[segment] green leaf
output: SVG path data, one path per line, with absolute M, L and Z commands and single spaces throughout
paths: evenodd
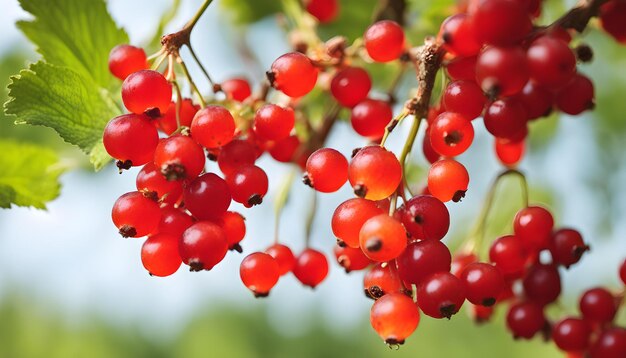
M 108 72 L 108 54 L 113 47 L 119 44 L 128 43 L 129 39 L 125 31 L 117 27 L 107 10 L 103 0 L 20 0 L 20 4 L 24 10 L 32 14 L 34 19 L 27 21 L 19 21 L 17 25 L 31 42 L 37 46 L 37 50 L 44 58 L 49 63 L 70 68 L 87 78 L 91 78 L 97 85 L 106 88 L 116 87 L 120 83 Z
M 22 70 L 19 75 L 12 77 L 12 83 L 8 86 L 10 99 L 5 105 L 5 113 L 17 116 L 16 123 L 46 126 L 54 129 L 66 141 L 78 146 L 91 156 L 92 162 L 98 170 L 108 161 L 108 156 L 101 146 L 102 131 L 108 120 L 121 113 L 107 91 L 102 90 L 90 79 L 70 69 L 56 66 L 42 62 L 39 62 L 30 66 L 28 70 Z
M 58 179 L 59 175 L 63 172 L 63 168 L 58 164 L 58 157 L 52 150 L 32 144 L 25 144 L 7 140 L 0 140 L 0 169 L 0 207 L 8 208 L 13 204 L 20 206 L 29 206 L 41 209 L 46 209 L 45 203 L 59 196 L 60 186 Z

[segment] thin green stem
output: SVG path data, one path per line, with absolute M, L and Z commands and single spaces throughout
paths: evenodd
M 214 82 L 213 81 L 205 67 L 203 66 L 192 47 L 189 43 L 187 46 L 194 60 L 198 65 L 212 87 L 214 92 L 218 92 Z
M 203 108 L 207 105 L 200 91 L 193 80 L 189 72 L 187 67 L 184 62 L 180 56 L 177 56 L 177 61 L 183 71 L 183 72 L 187 79 L 194 93 L 196 94 L 200 101 Z
M 305 247 L 310 247 L 310 242 L 312 231 L 313 225 L 315 218 L 317 210 L 317 192 L 313 190 L 313 196 L 310 202 L 310 206 L 306 222 L 305 243 Z
M 182 101 L 182 97 L 181 93 L 180 88 L 176 80 L 175 80 L 170 81 L 170 82 L 175 90 L 176 96 L 176 117 L 177 129 L 181 128 L 180 114 Z
M 201 6 L 197 11 L 193 17 L 187 22 L 183 28 L 184 31 L 191 32 L 191 31 L 194 27 L 213 0 L 205 0 Z
M 409 134 L 406 141 L 399 158 L 400 163 L 403 168 L 403 172 L 404 174 L 405 163 L 408 156 L 412 149 L 422 121 L 422 118 L 414 117 L 414 120 L 411 126 Z
M 168 58 L 167 54 L 163 53 L 155 62 L 152 67 L 153 70 L 158 70 L 158 69 L 162 64 L 165 60 L 166 59 Z
M 275 221 L 274 223 L 275 227 L 274 238 L 274 243 L 278 243 L 279 239 L 280 218 L 283 210 L 287 202 L 292 184 L 295 178 L 297 171 L 295 168 L 285 176 L 280 185 L 277 195 L 275 199 L 274 206 Z
M 409 115 L 408 111 L 404 110 L 403 111 L 391 120 L 386 127 L 385 130 L 383 137 L 381 140 L 380 145 L 382 147 L 384 147 L 387 140 L 392 131 L 394 130 L 397 125 Z

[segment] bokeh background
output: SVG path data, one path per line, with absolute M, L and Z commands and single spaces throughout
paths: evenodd
M 401 357 L 561 357 L 554 347 L 541 341 L 515 341 L 507 334 L 502 318 L 504 307 L 500 307 L 492 323 L 475 326 L 464 309 L 449 322 L 424 317 L 417 331 L 398 352 L 389 350 L 368 325 L 371 302 L 362 294 L 362 273 L 345 274 L 333 261 L 328 279 L 314 291 L 302 287 L 291 274 L 283 277 L 268 299 L 254 299 L 239 280 L 238 267 L 243 256 L 232 252 L 211 272 L 189 273 L 183 270 L 165 279 L 148 277 L 139 259 L 141 240 L 121 240 L 110 220 L 110 209 L 117 196 L 134 189 L 134 169 L 119 176 L 112 165 L 94 174 L 82 154 L 47 128 L 12 125 L 12 119 L 0 114 L 0 136 L 48 146 L 59 152 L 70 171 L 63 175 L 61 196 L 49 204 L 47 211 L 16 207 L 0 211 L 0 357 L 318 357 L 322 356 Z M 602 285 L 618 288 L 617 267 L 626 255 L 626 120 L 626 50 L 592 26 L 582 37 L 595 48 L 595 61 L 579 68 L 596 82 L 597 110 L 578 117 L 554 116 L 531 125 L 530 151 L 521 165 L 531 185 L 531 202 L 542 202 L 553 210 L 558 225 L 578 228 L 593 248 L 580 264 L 563 273 L 564 295 L 550 317 L 576 312 L 577 296 L 587 287 Z M 277 16 L 260 17 L 259 9 L 275 8 L 277 1 L 216 0 L 199 22 L 191 38 L 196 50 L 217 82 L 239 74 L 257 82 L 276 57 L 290 49 Z M 467 166 L 472 180 L 466 200 L 450 205 L 452 228 L 446 240 L 453 248 L 469 230 L 491 182 L 500 169 L 493 151 L 493 142 L 477 120 L 474 146 L 459 158 Z M 39 57 L 13 23 L 28 16 L 15 0 L 0 0 L 2 11 L 0 50 L 0 83 L 4 89 L 11 76 Z M 108 8 L 115 20 L 129 32 L 133 44 L 148 44 L 162 15 L 172 7 L 172 0 L 108 0 Z M 292 169 L 287 165 L 278 165 L 264 155 L 259 164 L 271 174 L 270 192 L 263 205 L 245 211 L 249 233 L 243 243 L 245 251 L 263 250 L 274 238 L 272 201 L 282 177 Z M 313 192 L 296 181 L 282 219 L 280 238 L 297 252 L 304 247 L 305 218 Z M 498 193 L 487 236 L 490 240 L 511 229 L 511 218 L 522 202 L 515 178 L 505 182 Z M 312 246 L 332 255 L 333 238 L 329 223 L 333 208 L 352 194 L 347 186 L 338 193 L 321 197 L 313 231 Z M 418 33 L 432 29 L 451 2 L 438 0 L 426 4 L 414 0 L 409 25 Z M 322 34 L 364 31 L 350 15 L 371 12 L 376 1 L 345 0 L 342 17 L 335 27 L 323 30 Z M 347 154 L 363 143 L 344 120 L 337 125 L 327 144 Z M 184 0 L 165 32 L 179 29 L 199 6 L 200 0 Z M 419 184 L 427 167 L 417 144 L 412 156 L 412 177 Z M 546 18 L 552 18 L 573 4 L 547 0 Z M 398 90 L 400 103 L 416 82 L 409 73 Z M 396 151 L 403 143 L 407 128 L 401 127 L 388 141 Z M 209 85 L 199 81 L 206 94 Z M 416 45 L 421 36 L 409 39 Z M 619 321 L 626 320 L 623 309 Z

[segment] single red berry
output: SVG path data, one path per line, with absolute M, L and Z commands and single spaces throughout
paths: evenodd
M 122 99 L 125 106 L 130 112 L 137 114 L 145 113 L 154 118 L 158 117 L 166 112 L 171 101 L 172 95 L 172 87 L 165 77 L 159 72 L 151 70 L 140 70 L 129 75 L 124 81 L 122 85 Z
M 554 220 L 550 212 L 545 208 L 538 206 L 529 206 L 518 211 L 514 219 L 514 231 L 516 236 L 530 252 L 548 248 L 554 224 Z
M 296 263 L 296 259 L 291 250 L 288 246 L 282 244 L 276 243 L 265 250 L 265 252 L 273 257 L 277 262 L 279 266 L 279 271 L 280 275 L 284 275 L 292 271 Z
M 465 268 L 474 263 L 478 263 L 478 257 L 474 252 L 470 251 L 468 252 L 463 252 L 455 254 L 452 258 L 451 267 L 450 272 L 456 276 L 460 278 Z
M 109 55 L 108 64 L 110 72 L 116 77 L 123 80 L 131 74 L 135 72 L 149 68 L 146 55 L 143 49 L 130 45 L 124 44 L 115 46 L 111 51 Z
M 600 8 L 600 21 L 602 28 L 616 40 L 622 44 L 626 43 L 626 5 L 623 1 L 615 0 L 604 3 Z
M 480 87 L 472 80 L 460 80 L 449 83 L 444 92 L 443 97 L 443 102 L 447 112 L 455 112 L 467 119 L 472 120 L 480 116 L 486 103 L 486 99 Z
M 474 136 L 474 130 L 471 121 L 457 113 L 451 112 L 442 112 L 429 127 L 429 140 L 432 147 L 436 152 L 443 156 L 451 157 L 460 155 L 467 150 L 472 143 Z
M 301 143 L 296 135 L 292 135 L 285 138 L 275 142 L 269 150 L 270 155 L 277 161 L 285 163 L 291 162 L 295 159 L 295 155 Z
M 209 221 L 201 221 L 194 224 L 185 230 L 179 241 L 179 252 L 183 262 L 189 266 L 191 271 L 210 270 L 224 258 L 228 250 L 228 243 L 223 229 L 218 225 Z
M 383 20 L 375 23 L 367 29 L 363 37 L 367 53 L 375 62 L 388 62 L 398 59 L 405 49 L 405 36 L 402 27 L 396 22 L 389 20 Z
M 427 277 L 438 272 L 449 272 L 451 267 L 451 255 L 449 250 L 446 245 L 439 241 L 433 240 L 424 240 L 409 244 L 401 255 L 396 259 L 398 274 L 403 281 L 412 284 L 420 285 Z
M 279 266 L 276 260 L 271 256 L 266 253 L 256 252 L 245 257 L 240 266 L 240 277 L 245 286 L 252 291 L 256 298 L 268 296 L 270 291 L 276 284 L 280 276 L 279 271 Z
M 383 263 L 375 265 L 368 271 L 366 273 L 364 277 L 364 290 L 366 297 L 376 300 L 385 295 L 391 293 L 401 293 L 406 294 L 406 290 L 398 275 L 395 262 Z
M 161 218 L 159 223 L 157 232 L 160 234 L 167 234 L 179 238 L 187 228 L 189 228 L 194 222 L 193 218 L 184 211 L 184 210 L 170 206 L 161 207 Z
M 488 306 L 490 307 L 479 305 L 470 305 L 471 312 L 470 314 L 474 322 L 478 324 L 483 323 L 490 321 L 494 311 L 494 306 Z
M 213 173 L 207 173 L 198 177 L 189 183 L 185 188 L 183 194 L 183 198 L 186 208 L 190 211 L 192 215 L 201 220 L 207 220 L 219 218 L 226 212 L 231 202 L 231 197 L 230 190 L 227 183 L 221 178 Z
M 136 179 L 136 186 L 137 190 L 143 192 L 154 193 L 160 201 L 170 204 L 176 204 L 181 198 L 183 189 L 181 181 L 169 181 L 162 175 L 160 170 L 155 166 L 153 162 L 148 162 L 139 172 Z
M 370 313 L 370 322 L 373 328 L 382 339 L 389 345 L 396 345 L 403 344 L 406 339 L 415 331 L 419 324 L 420 318 L 420 314 L 417 306 L 410 297 L 400 293 L 390 293 L 377 300 L 372 307 Z
M 465 14 L 455 14 L 445 19 L 442 24 L 439 31 L 438 38 L 441 40 L 446 51 L 456 56 L 471 56 L 475 55 L 480 51 L 481 45 L 476 39 L 476 35 L 474 29 L 474 25 L 470 18 Z
M 314 88 L 317 81 L 318 74 L 318 70 L 307 56 L 297 52 L 293 52 L 282 55 L 272 63 L 271 70 L 268 74 L 273 85 L 277 89 L 281 91 L 290 97 L 301 97 L 307 94 Z
M 551 235 L 551 241 L 549 247 L 554 263 L 565 266 L 567 268 L 571 265 L 578 262 L 585 251 L 589 250 L 589 246 L 585 244 L 581 235 L 579 232 L 573 229 L 564 228 L 556 231 Z
M 467 298 L 470 302 L 476 305 L 491 306 L 495 304 L 497 299 L 504 289 L 505 284 L 503 276 L 499 269 L 492 265 L 485 263 L 476 262 L 467 265 L 461 274 L 460 279 L 465 283 Z
M 449 76 L 452 80 L 461 80 L 476 81 L 476 72 L 477 56 L 471 56 L 469 57 L 464 57 L 456 58 L 448 63 L 446 67 L 447 72 Z
M 507 326 L 515 338 L 521 338 L 530 339 L 546 325 L 546 320 L 542 308 L 534 302 L 519 302 L 514 304 L 510 307 L 506 318 L 507 322 Z
M 593 84 L 589 78 L 580 74 L 575 74 L 571 80 L 563 87 L 558 91 L 556 98 L 556 106 L 563 112 L 572 115 L 577 115 L 587 110 L 593 109 L 595 105 L 594 98 L 594 88 Z
M 589 346 L 592 330 L 588 322 L 584 320 L 576 318 L 565 318 L 554 325 L 552 332 L 552 338 L 556 345 L 562 350 L 568 352 L 578 352 L 587 350 Z
M 364 223 L 371 218 L 377 215 L 385 213 L 372 201 L 359 198 L 354 198 L 346 201 L 339 205 L 335 210 L 332 217 L 331 226 L 334 235 L 346 245 L 353 248 L 359 248 L 359 233 Z
M 612 321 L 615 316 L 617 309 L 614 296 L 606 289 L 600 287 L 587 290 L 582 296 L 580 300 L 579 307 L 584 319 L 593 322 L 604 323 Z
M 425 279 L 418 288 L 417 293 L 417 298 L 418 304 L 423 313 L 434 318 L 449 318 L 458 312 L 465 300 L 465 288 L 464 284 L 460 279 L 448 272 L 439 272 L 433 274 Z
M 497 138 L 496 136 L 494 149 L 499 161 L 503 164 L 510 167 L 515 166 L 523 157 L 525 150 L 525 140 L 517 141 L 517 142 L 502 138 Z
M 531 78 L 538 83 L 552 88 L 561 86 L 567 83 L 576 72 L 576 57 L 565 41 L 549 36 L 543 36 L 533 41 L 527 51 L 527 56 L 530 73 Z
M 348 176 L 348 162 L 344 156 L 336 150 L 331 148 L 321 148 L 309 156 L 306 165 L 306 171 L 304 179 L 305 184 L 309 185 L 319 192 L 328 193 L 334 192 L 340 189 L 347 180 Z
M 435 240 L 440 240 L 445 236 L 449 229 L 450 219 L 449 213 L 445 205 L 438 199 L 430 195 L 418 195 L 408 200 L 402 209 L 399 211 L 401 220 L 412 240 L 422 240 L 426 239 Z
M 124 194 L 116 200 L 113 206 L 112 213 L 112 221 L 119 230 L 120 235 L 126 238 L 131 237 L 141 237 L 149 235 L 155 232 L 159 224 L 161 213 L 159 206 L 155 200 L 145 197 L 142 193 L 134 191 Z
M 399 162 L 393 153 L 380 146 L 368 146 L 360 149 L 350 162 L 348 170 L 348 178 L 357 196 L 372 200 L 380 200 L 388 197 L 395 192 L 402 179 L 402 168 Z
M 251 95 L 252 91 L 249 83 L 246 79 L 242 78 L 232 78 L 222 82 L 220 85 L 221 90 L 225 93 L 227 98 L 235 101 L 242 102 L 247 99 Z
M 483 117 L 485 126 L 488 132 L 497 137 L 514 140 L 517 135 L 526 128 L 528 116 L 526 110 L 521 102 L 517 99 L 513 97 L 500 99 L 493 102 L 487 106 Z
M 549 115 L 552 111 L 552 107 L 554 103 L 554 93 L 531 80 L 524 87 L 516 96 L 516 97 L 523 105 L 525 107 L 528 119 L 532 120 Z
M 191 137 L 180 135 L 176 135 L 171 137 L 165 138 L 160 141 L 154 153 L 154 163 L 164 177 L 170 181 L 186 179 L 194 179 L 204 170 L 205 162 L 204 150 Z
M 363 252 L 369 259 L 380 262 L 385 262 L 396 258 L 403 252 L 407 244 L 407 237 L 406 232 L 402 224 L 394 218 L 386 214 L 380 214 L 367 220 L 363 225 L 359 234 L 360 247 Z
M 528 256 L 527 252 L 521 241 L 518 237 L 511 235 L 507 235 L 496 239 L 492 244 L 489 253 L 490 261 L 495 264 L 498 269 L 505 275 L 517 274 L 522 271 L 526 263 Z
M 350 108 L 355 106 L 362 101 L 366 99 L 372 85 L 370 77 L 367 71 L 359 67 L 346 67 L 337 72 L 332 79 L 330 89 L 333 96 L 341 105 Z
M 166 277 L 172 275 L 178 270 L 182 263 L 178 248 L 179 241 L 177 236 L 161 233 L 148 238 L 144 243 L 141 250 L 141 260 L 144 267 L 152 276 Z
M 317 18 L 320 23 L 325 23 L 332 22 L 337 16 L 339 12 L 340 5 L 338 0 L 306 0 L 305 2 L 307 11 L 316 18 Z
M 110 121 L 104 129 L 103 138 L 103 144 L 108 154 L 122 163 L 126 166 L 137 166 L 145 164 L 151 161 L 159 140 L 156 128 L 150 123 L 150 119 L 143 115 L 127 114 L 116 117 Z
M 239 213 L 231 211 L 227 211 L 221 218 L 221 226 L 225 233 L 229 248 L 229 250 L 234 250 L 242 253 L 242 249 L 239 243 L 244 239 L 246 232 L 245 218 Z
M 371 265 L 372 261 L 366 256 L 360 248 L 352 248 L 348 246 L 344 246 L 334 245 L 333 252 L 337 261 L 339 265 L 343 267 L 347 273 L 364 269 Z
M 499 47 L 491 46 L 486 48 L 478 55 L 476 66 L 476 82 L 489 97 L 494 98 L 501 96 L 511 96 L 521 91 L 529 79 L 529 69 L 525 51 L 520 47 Z
M 193 118 L 200 108 L 199 106 L 193 104 L 192 99 L 183 99 L 180 104 L 180 111 L 178 121 L 177 120 L 177 110 L 175 102 L 171 102 L 167 110 L 163 116 L 156 118 L 156 123 L 159 129 L 169 136 L 179 128 L 179 120 L 181 126 L 187 127 L 191 126 Z
M 523 280 L 523 285 L 526 298 L 543 306 L 553 302 L 558 298 L 561 292 L 561 282 L 559 273 L 555 265 L 535 264 L 527 270 L 526 274 Z
M 608 328 L 602 332 L 592 345 L 589 352 L 590 354 L 590 358 L 623 358 L 626 354 L 626 329 L 619 327 L 614 327 L 612 328 Z
M 532 29 L 532 23 L 526 6 L 523 1 L 509 0 L 479 0 L 476 7 L 470 14 L 475 28 L 474 29 L 478 42 L 497 45 L 513 45 L 523 39 Z
M 220 151 L 218 155 L 217 162 L 221 171 L 227 175 L 241 167 L 254 164 L 256 160 L 256 148 L 251 142 L 246 140 L 236 139 L 225 145 Z
M 355 131 L 360 135 L 374 140 L 380 138 L 384 135 L 385 129 L 392 119 L 393 113 L 389 103 L 385 101 L 374 99 L 365 99 L 352 108 L 351 117 L 351 124 Z
M 309 248 L 307 248 L 297 257 L 295 265 L 292 272 L 299 281 L 304 285 L 314 288 L 322 282 L 326 277 L 328 273 L 328 262 L 324 254 L 316 250 Z
M 227 175 L 226 180 L 230 189 L 234 201 L 241 203 L 248 208 L 262 203 L 262 200 L 268 190 L 268 178 L 266 173 L 260 168 L 254 165 L 249 165 L 247 166 L 240 167 Z
M 190 128 L 192 137 L 200 144 L 207 148 L 214 148 L 226 145 L 233 139 L 236 128 L 233 116 L 227 108 L 215 105 L 210 105 L 197 112 L 193 120 Z
M 428 189 L 431 194 L 443 202 L 451 201 L 458 202 L 464 197 L 469 185 L 469 174 L 462 164 L 452 159 L 442 159 L 431 165 L 428 175 Z
M 267 104 L 258 109 L 254 117 L 254 132 L 262 139 L 275 141 L 283 139 L 289 136 L 294 127 L 295 121 L 295 116 L 294 111 L 290 108 L 286 108 L 273 104 Z

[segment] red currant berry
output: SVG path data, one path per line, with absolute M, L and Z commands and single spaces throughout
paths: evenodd
M 179 241 L 177 236 L 160 233 L 148 238 L 144 243 L 141 250 L 141 260 L 144 267 L 152 276 L 166 277 L 172 275 L 178 270 L 182 263 L 178 248 Z
M 300 145 L 300 141 L 296 135 L 292 135 L 285 138 L 275 142 L 269 151 L 270 155 L 277 161 L 285 163 L 291 162 L 295 159 L 295 155 Z
M 576 71 L 576 58 L 573 52 L 569 47 L 567 43 L 559 39 L 548 36 L 543 36 L 533 42 L 527 51 L 527 56 L 530 73 L 531 78 L 540 84 L 550 87 L 558 87 L 567 83 L 572 77 Z
M 498 269 L 505 275 L 509 275 L 516 274 L 522 271 L 528 258 L 528 254 L 520 239 L 512 235 L 507 235 L 496 239 L 492 244 L 489 253 L 490 261 L 495 264 Z
M 122 99 L 126 108 L 131 112 L 137 114 L 145 113 L 155 118 L 160 116 L 166 112 L 171 101 L 172 95 L 172 88 L 170 84 L 161 73 L 151 70 L 140 70 L 129 75 L 124 81 L 122 85 Z
M 412 240 L 422 240 L 426 239 L 435 240 L 440 240 L 445 236 L 449 229 L 450 219 L 449 213 L 445 205 L 438 199 L 430 195 L 418 195 L 408 200 L 400 212 L 401 221 L 410 235 Z
M 550 250 L 554 263 L 565 266 L 567 268 L 571 265 L 578 262 L 585 251 L 589 250 L 589 246 L 585 244 L 581 235 L 577 230 L 565 228 L 564 229 L 560 229 L 553 233 L 551 237 Z
M 274 141 L 283 139 L 289 136 L 294 127 L 295 121 L 295 116 L 294 111 L 290 108 L 284 108 L 274 104 L 267 104 L 257 110 L 254 119 L 254 131 L 261 139 Z
M 406 293 L 406 290 L 398 275 L 395 262 L 388 263 L 384 263 L 378 264 L 371 268 L 364 276 L 364 290 L 366 297 L 376 300 L 385 295 L 391 293 Z
M 581 319 L 575 318 L 566 318 L 556 323 L 552 330 L 552 338 L 556 345 L 562 350 L 568 352 L 575 352 L 584 351 L 588 349 L 592 332 L 591 328 L 587 322 Z
M 408 245 L 402 254 L 396 259 L 398 274 L 403 281 L 409 283 L 419 285 L 429 276 L 438 272 L 449 272 L 451 267 L 451 255 L 449 250 L 446 245 L 439 241 L 433 240 L 426 240 L 415 242 Z
M 352 109 L 351 116 L 351 122 L 353 129 L 360 135 L 375 140 L 380 138 L 384 135 L 385 129 L 392 119 L 393 115 L 390 105 L 385 101 L 374 99 L 365 99 L 359 103 Z
M 185 264 L 189 265 L 191 271 L 211 270 L 217 264 L 223 260 L 228 250 L 228 245 L 225 233 L 219 225 L 209 221 L 201 221 L 194 224 L 186 230 L 181 237 L 179 244 L 179 252 L 182 259 Z
M 445 19 L 440 27 L 438 38 L 441 40 L 446 51 L 456 56 L 472 56 L 477 54 L 480 50 L 481 44 L 477 42 L 473 24 L 470 18 L 465 14 L 455 14 Z
M 502 138 L 496 138 L 494 144 L 495 142 L 495 151 L 499 161 L 503 164 L 507 166 L 512 167 L 516 165 L 522 158 L 524 154 L 525 150 L 525 141 L 517 141 L 517 142 Z
M 279 266 L 276 260 L 271 256 L 265 253 L 260 252 L 256 252 L 245 257 L 240 266 L 240 277 L 245 286 L 252 291 L 256 298 L 268 296 L 270 291 L 276 284 L 280 276 L 279 271 Z
M 626 356 L 626 329 L 619 327 L 607 328 L 602 332 L 591 347 L 590 352 L 590 358 L 621 358 Z
M 279 266 L 279 271 L 280 275 L 284 275 L 292 271 L 296 263 L 296 259 L 291 250 L 288 246 L 281 244 L 276 243 L 265 250 L 265 252 L 273 257 L 277 262 Z
M 552 265 L 536 264 L 526 272 L 526 275 L 523 280 L 524 291 L 528 299 L 543 306 L 553 302 L 557 299 L 561 292 L 561 282 L 559 273 L 556 267 Z
M 388 62 L 398 59 L 403 52 L 405 47 L 405 36 L 402 27 L 396 22 L 389 20 L 383 20 L 375 23 L 367 29 L 363 37 L 367 53 L 375 62 Z
M 514 232 L 517 237 L 529 251 L 536 251 L 548 248 L 554 224 L 554 220 L 550 212 L 545 208 L 537 206 L 529 206 L 518 211 L 514 219 Z
M 333 252 L 337 261 L 339 265 L 343 267 L 347 273 L 364 269 L 368 267 L 372 262 L 363 252 L 360 248 L 353 248 L 346 246 L 342 247 L 337 245 L 334 245 Z
M 348 174 L 348 162 L 344 156 L 333 148 L 321 148 L 309 156 L 306 165 L 306 171 L 304 179 L 305 184 L 309 185 L 319 192 L 328 193 L 334 192 L 338 190 L 344 185 L 347 180 Z
M 309 58 L 301 53 L 296 52 L 292 52 L 283 55 L 276 59 L 272 65 L 268 76 L 274 87 L 290 97 L 301 97 L 307 94 L 314 88 L 317 81 L 318 71 Z
M 119 230 L 120 235 L 126 238 L 131 237 L 141 237 L 149 235 L 155 232 L 159 224 L 161 213 L 159 206 L 156 201 L 146 197 L 141 192 L 129 192 L 118 198 L 113 206 L 112 213 L 112 221 Z
M 248 98 L 249 98 L 252 92 L 250 85 L 246 79 L 242 78 L 232 78 L 222 82 L 220 85 L 221 90 L 225 93 L 227 98 L 231 100 L 242 102 Z
M 312 15 L 321 23 L 325 23 L 332 22 L 337 16 L 339 12 L 339 4 L 338 0 L 305 0 L 306 10 Z
M 441 157 L 441 155 L 433 149 L 432 145 L 430 141 L 430 128 L 428 127 L 425 132 L 425 135 L 423 139 L 422 146 L 423 153 L 428 162 L 432 164 L 439 160 Z
M 626 24 L 624 20 L 626 17 L 626 5 L 623 1 L 615 0 L 607 2 L 600 7 L 600 20 L 602 28 L 616 40 L 622 44 L 626 43 Z
M 419 310 L 417 306 L 410 297 L 400 293 L 390 293 L 377 300 L 372 307 L 370 313 L 370 322 L 373 328 L 382 339 L 389 345 L 396 345 L 403 344 L 405 340 L 415 331 L 419 324 L 420 318 Z
M 193 120 L 190 128 L 192 137 L 200 144 L 207 148 L 215 148 L 226 145 L 233 139 L 236 128 L 233 116 L 227 109 L 221 106 L 211 105 L 197 112 Z
M 546 320 L 542 308 L 537 304 L 530 302 L 519 302 L 511 306 L 507 314 L 507 326 L 515 338 L 521 338 L 530 339 L 546 325 Z
M 146 55 L 143 49 L 130 45 L 124 44 L 113 47 L 109 55 L 108 64 L 110 72 L 116 77 L 123 80 L 131 74 L 138 71 L 146 69 L 149 67 Z
M 149 161 L 141 170 L 138 174 L 136 180 L 136 184 L 137 190 L 143 192 L 154 193 L 160 201 L 170 204 L 175 204 L 181 199 L 183 188 L 181 182 L 175 181 L 168 181 L 161 173 L 153 163 Z
M 442 202 L 446 202 L 451 200 L 455 202 L 459 201 L 464 197 L 469 185 L 469 174 L 462 164 L 452 159 L 442 159 L 431 165 L 428 175 L 428 189 L 431 194 Z
M 156 123 L 161 131 L 169 136 L 179 128 L 179 124 L 177 120 L 176 111 L 177 111 L 175 102 L 171 102 L 167 110 L 163 116 L 156 119 Z M 179 117 L 180 126 L 190 127 L 190 126 L 195 115 L 199 110 L 199 106 L 193 104 L 192 99 L 185 99 L 181 101 Z
M 157 232 L 160 234 L 167 234 L 179 238 L 187 228 L 189 228 L 194 222 L 193 218 L 187 214 L 184 210 L 169 206 L 161 208 L 161 218 L 159 223 Z
M 579 307 L 584 319 L 589 321 L 601 323 L 611 322 L 615 316 L 617 309 L 614 296 L 607 290 L 599 287 L 587 290 L 580 299 Z
M 530 80 L 516 97 L 523 105 L 527 113 L 528 119 L 533 120 L 538 118 L 547 116 L 552 112 L 552 108 L 554 101 L 554 94 L 550 91 Z
M 364 223 L 360 231 L 359 238 L 361 249 L 368 258 L 375 261 L 382 262 L 391 260 L 399 256 L 404 250 L 407 244 L 407 237 L 405 229 L 398 220 L 385 214 L 380 214 L 371 218 Z
M 522 103 L 513 97 L 498 100 L 488 105 L 485 112 L 484 119 L 484 123 L 488 132 L 497 137 L 509 139 L 513 140 L 519 132 L 524 130 L 528 119 L 526 111 Z
M 213 173 L 206 173 L 193 180 L 184 188 L 183 198 L 186 208 L 190 211 L 192 215 L 201 220 L 206 220 L 220 218 L 226 211 L 230 205 L 231 201 L 231 196 L 228 184 L 221 178 Z
M 333 96 L 341 105 L 350 108 L 355 106 L 362 101 L 365 100 L 372 86 L 370 76 L 365 69 L 358 67 L 346 67 L 335 74 L 332 80 L 330 89 Z
M 331 226 L 334 235 L 346 245 L 353 248 L 359 248 L 359 233 L 364 223 L 371 218 L 384 213 L 373 201 L 359 198 L 354 198 L 346 201 L 339 205 L 334 212 L 332 217 Z
M 348 170 L 348 178 L 357 196 L 372 200 L 380 200 L 388 197 L 395 192 L 402 179 L 402 168 L 399 162 L 393 153 L 379 146 L 368 146 L 360 149 L 350 162 Z
M 476 81 L 476 72 L 477 56 L 472 56 L 470 57 L 465 57 L 457 58 L 449 62 L 446 67 L 449 77 L 453 80 L 461 80 Z
M 104 129 L 103 138 L 104 146 L 108 154 L 122 163 L 124 167 L 137 166 L 145 164 L 152 160 L 156 148 L 159 140 L 156 128 L 152 125 L 147 117 L 142 115 L 126 114 L 117 117 L 111 120 Z
M 476 69 L 476 81 L 482 89 L 489 97 L 494 98 L 501 96 L 508 96 L 513 95 L 521 91 L 529 79 L 529 70 L 525 51 L 520 47 L 498 47 L 492 46 L 484 49 L 477 58 Z
M 422 284 L 418 287 L 417 294 L 418 304 L 423 313 L 434 318 L 449 318 L 458 312 L 465 300 L 465 288 L 464 284 L 460 279 L 448 272 L 438 272 L 426 278 Z
M 575 74 L 571 80 L 571 81 L 557 92 L 556 103 L 557 107 L 563 112 L 572 115 L 578 115 L 586 110 L 593 109 L 595 105 L 594 98 L 594 88 L 593 84 L 589 78 L 580 74 Z
M 499 269 L 489 264 L 485 263 L 475 262 L 466 266 L 462 272 L 460 278 L 465 284 L 467 297 L 468 301 L 476 305 L 491 306 L 495 304 L 497 299 L 504 289 L 505 284 L 503 276 Z
M 522 1 L 510 0 L 482 0 L 477 2 L 476 8 L 471 13 L 477 39 L 480 43 L 484 43 L 498 45 L 512 45 L 523 39 L 532 29 L 532 22 L 526 7 Z
M 314 288 L 322 282 L 326 277 L 328 273 L 328 262 L 324 254 L 316 250 L 309 248 L 307 248 L 297 257 L 295 265 L 292 272 L 299 281 L 304 285 Z
M 474 136 L 474 130 L 471 121 L 457 113 L 449 112 L 442 112 L 429 127 L 429 140 L 434 150 L 441 155 L 451 157 L 460 155 L 467 150 L 472 143 Z
M 456 276 L 460 278 L 462 274 L 466 267 L 473 263 L 478 263 L 478 257 L 474 252 L 470 251 L 468 252 L 463 252 L 456 254 L 452 257 L 451 268 L 450 272 Z
M 238 168 L 225 177 L 234 201 L 241 203 L 248 208 L 262 203 L 262 200 L 268 190 L 268 178 L 266 173 L 260 168 L 254 165 L 249 165 Z
M 255 146 L 250 141 L 236 139 L 224 146 L 220 151 L 217 160 L 220 170 L 227 175 L 244 166 L 253 165 L 257 159 Z
M 191 137 L 180 135 L 176 135 L 161 140 L 155 151 L 154 158 L 154 164 L 160 171 L 165 178 L 170 181 L 196 178 L 204 169 L 205 161 L 204 150 Z
M 445 107 L 448 112 L 455 112 L 464 117 L 471 120 L 480 116 L 486 103 L 486 99 L 480 87 L 473 81 L 462 80 L 452 82 L 447 86 L 443 95 L 443 102 Z
M 246 232 L 245 218 L 239 213 L 231 211 L 227 211 L 221 218 L 221 225 L 225 233 L 229 248 L 229 250 L 234 250 L 242 253 L 242 249 L 239 243 L 244 239 Z

